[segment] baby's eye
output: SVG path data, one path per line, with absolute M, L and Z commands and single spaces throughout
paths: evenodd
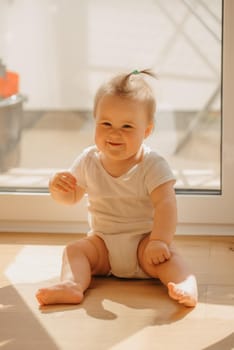
M 124 124 L 123 127 L 125 129 L 131 129 L 132 127 L 132 125 L 126 124 Z
M 112 126 L 111 125 L 111 123 L 109 122 L 103 122 L 102 125 L 108 127 Z

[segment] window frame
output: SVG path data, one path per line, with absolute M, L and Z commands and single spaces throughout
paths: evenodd
M 231 0 L 224 0 L 223 5 L 223 58 L 222 91 L 222 143 L 221 147 L 222 171 L 222 189 L 220 194 L 201 194 L 191 193 L 177 194 L 179 227 L 178 232 L 186 234 L 193 233 L 200 234 L 233 234 L 234 230 L 234 188 L 233 184 L 234 174 L 234 140 L 232 131 L 234 128 L 233 108 L 234 74 L 234 24 L 232 20 L 234 16 L 234 2 Z M 74 206 L 64 206 L 53 201 L 48 193 L 1 192 L 0 195 L 0 231 L 63 232 L 82 232 L 87 229 L 87 217 L 86 198 Z

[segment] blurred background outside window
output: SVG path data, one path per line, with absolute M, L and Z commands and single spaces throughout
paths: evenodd
M 70 166 L 75 157 L 87 146 L 93 144 L 93 121 L 92 108 L 94 95 L 98 87 L 104 80 L 117 73 L 137 69 L 152 68 L 158 75 L 158 81 L 151 81 L 157 97 L 158 104 L 155 131 L 147 141 L 150 146 L 167 158 L 177 178 L 176 189 L 181 191 L 208 192 L 218 193 L 221 188 L 221 134 L 222 6 L 222 0 L 117 0 L 45 0 L 41 1 L 29 0 L 1 0 L 0 5 L 0 180 L 1 191 L 23 191 L 42 192 L 47 191 L 48 179 L 53 172 Z

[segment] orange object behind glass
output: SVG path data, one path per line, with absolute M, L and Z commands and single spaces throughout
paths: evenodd
M 7 71 L 5 75 L 4 76 L 0 76 L 0 97 L 5 98 L 6 98 L 18 93 L 19 89 L 19 77 L 17 73 L 13 72 Z

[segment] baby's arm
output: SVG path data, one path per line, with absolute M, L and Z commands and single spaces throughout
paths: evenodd
M 171 255 L 170 253 L 169 246 L 173 239 L 176 230 L 177 218 L 177 214 L 176 199 L 175 192 L 173 186 L 175 181 L 169 181 L 153 190 L 151 194 L 151 198 L 155 209 L 154 218 L 154 222 L 152 231 L 150 235 L 148 244 L 146 248 L 147 259 L 149 263 L 158 264 L 163 262 L 169 259 Z
M 73 204 L 79 201 L 83 196 L 85 192 L 81 187 L 77 185 L 77 181 L 75 177 L 68 171 L 63 171 L 65 172 L 58 172 L 53 175 L 49 182 L 49 188 L 52 198 L 61 203 L 66 204 Z

